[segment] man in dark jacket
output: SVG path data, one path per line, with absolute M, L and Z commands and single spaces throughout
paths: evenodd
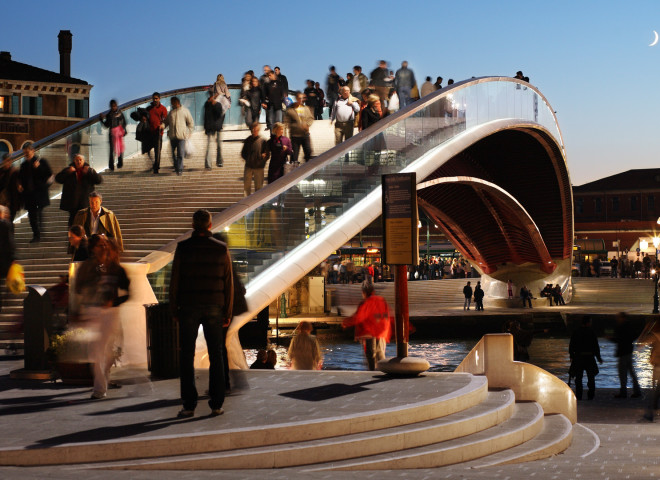
M 43 208 L 50 205 L 49 188 L 51 182 L 52 171 L 47 161 L 35 155 L 35 151 L 31 143 L 27 143 L 23 148 L 25 155 L 25 159 L 20 168 L 19 174 L 19 178 L 23 191 L 23 199 L 33 233 L 33 237 L 29 243 L 39 242 L 41 237 L 41 232 L 43 220 Z
M 264 168 L 269 156 L 268 145 L 266 140 L 260 136 L 261 125 L 256 122 L 251 126 L 251 136 L 245 140 L 241 152 L 241 156 L 245 162 L 244 173 L 244 191 L 247 197 L 251 194 L 252 182 L 254 179 L 255 191 L 262 188 L 264 179 Z
M 394 87 L 399 97 L 400 104 L 400 108 L 403 108 L 412 103 L 411 92 L 416 83 L 413 71 L 408 68 L 408 62 L 403 60 L 401 68 L 395 73 Z
M 619 394 L 615 395 L 615 398 L 627 398 L 627 374 L 630 373 L 633 387 L 633 391 L 632 398 L 642 397 L 641 389 L 633 365 L 633 343 L 640 332 L 635 332 L 626 313 L 622 312 L 616 315 L 615 335 L 611 340 L 617 344 L 615 355 L 618 360 L 618 372 L 620 383 L 620 390 Z
M 221 104 L 217 101 L 213 91 L 209 90 L 209 97 L 204 105 L 204 127 L 207 138 L 207 143 L 205 159 L 205 169 L 211 169 L 210 158 L 210 147 L 213 142 L 217 144 L 216 151 L 216 167 L 222 167 L 223 163 L 221 147 L 221 133 L 224 121 L 224 115 Z
M 597 337 L 591 327 L 591 317 L 585 316 L 582 321 L 582 326 L 575 330 L 570 338 L 569 349 L 569 353 L 571 361 L 571 365 L 569 369 L 569 376 L 575 376 L 575 394 L 577 399 L 581 401 L 583 389 L 582 380 L 584 370 L 587 373 L 588 399 L 593 400 L 595 393 L 595 377 L 599 371 L 595 359 L 602 365 L 603 361 L 600 355 L 600 350 Z
M 86 162 L 83 155 L 79 154 L 74 157 L 73 163 L 66 167 L 55 176 L 55 180 L 62 185 L 62 192 L 60 204 L 60 209 L 69 212 L 68 226 L 71 226 L 78 211 L 87 207 L 88 203 L 89 194 L 95 190 L 95 185 L 102 184 L 102 177 Z
M 282 121 L 282 104 L 287 93 L 284 89 L 282 83 L 274 72 L 270 71 L 268 74 L 269 81 L 263 84 L 262 89 L 265 102 L 262 106 L 266 111 L 267 129 L 270 130 L 273 124 Z
M 0 166 L 0 204 L 9 208 L 10 214 L 10 223 L 13 224 L 16 214 L 20 209 L 22 205 L 20 192 L 21 188 L 19 178 L 19 170 L 12 165 L 12 157 L 10 153 L 6 152 L 3 156 L 2 163 Z
M 387 67 L 387 63 L 385 60 L 381 60 L 378 67 L 372 71 L 370 76 L 371 82 L 374 86 L 376 95 L 378 96 L 381 103 L 381 108 L 384 109 L 387 103 L 389 90 L 390 86 L 388 84 L 389 70 Z
M 12 226 L 9 219 L 10 215 L 10 210 L 6 207 L 0 204 L 0 281 L 4 281 L 7 275 L 9 268 L 16 259 L 13 232 Z M 2 292 L 0 289 L 0 312 L 2 309 Z
M 468 310 L 470 309 L 470 305 L 473 293 L 473 290 L 471 286 L 471 282 L 469 280 L 466 285 L 465 287 L 464 285 L 463 293 L 465 298 L 464 305 L 464 310 Z
M 483 304 L 484 292 L 482 288 L 481 287 L 480 281 L 478 281 L 476 286 L 474 290 L 474 297 L 476 309 L 478 311 L 483 311 Z
M 216 416 L 224 413 L 222 406 L 225 395 L 225 383 L 222 351 L 224 342 L 222 325 L 229 324 L 232 314 L 233 293 L 232 266 L 227 245 L 211 236 L 211 214 L 205 210 L 197 210 L 193 216 L 193 233 L 190 238 L 179 243 L 175 251 L 170 282 L 170 303 L 173 317 L 178 320 L 180 351 L 180 381 L 183 406 L 177 417 L 184 418 L 193 416 L 197 405 L 198 395 L 195 383 L 194 364 L 195 344 L 200 324 L 202 326 L 207 345 L 210 364 L 209 375 L 209 388 L 211 415 Z
M 160 95 L 157 91 L 152 94 L 152 103 L 147 107 L 149 130 L 149 146 L 154 149 L 154 154 L 153 173 L 158 175 L 160 166 L 160 159 L 162 147 L 162 137 L 164 129 L 164 122 L 168 114 L 167 109 L 160 102 Z

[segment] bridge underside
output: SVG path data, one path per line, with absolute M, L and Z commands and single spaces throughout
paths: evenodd
M 567 284 L 566 265 L 569 275 L 573 236 L 572 203 L 570 183 L 564 158 L 554 140 L 542 131 L 529 129 L 513 129 L 499 131 L 475 143 L 440 166 L 418 186 L 419 205 L 443 230 L 451 241 L 476 268 L 493 279 L 506 282 L 510 277 L 517 277 L 517 284 L 552 280 Z

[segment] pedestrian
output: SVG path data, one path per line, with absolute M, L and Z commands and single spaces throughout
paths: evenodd
M 89 194 L 89 207 L 78 211 L 74 219 L 73 224 L 82 226 L 86 234 L 90 239 L 93 234 L 102 234 L 115 241 L 119 252 L 123 252 L 123 240 L 120 227 L 117 219 L 113 212 L 102 206 L 102 195 L 96 191 Z
M 343 320 L 342 324 L 343 328 L 355 326 L 355 339 L 362 343 L 369 370 L 374 371 L 377 363 L 385 358 L 386 343 L 389 341 L 391 333 L 391 324 L 393 320 L 388 304 L 383 297 L 374 294 L 374 287 L 372 282 L 364 281 L 361 288 L 363 298 L 354 315 Z
M 427 75 L 426 80 L 422 85 L 421 90 L 421 96 L 423 97 L 430 94 L 431 93 L 433 93 L 436 89 L 434 85 L 431 81 L 431 77 Z
M 533 297 L 531 292 L 527 289 L 526 284 L 521 287 L 520 293 L 520 297 L 522 300 L 523 308 L 525 308 L 527 302 L 529 304 L 529 308 L 533 308 L 532 305 L 532 299 Z
M 293 151 L 292 161 L 297 162 L 298 159 L 301 146 L 304 154 L 304 162 L 310 161 L 312 154 L 311 138 L 309 132 L 310 128 L 314 121 L 311 111 L 305 104 L 305 94 L 297 90 L 296 95 L 296 101 L 291 107 L 287 109 L 284 119 L 292 145 Z
M 583 372 L 587 372 L 588 400 L 593 400 L 595 396 L 595 377 L 599 371 L 596 361 L 603 363 L 597 338 L 591 326 L 591 316 L 583 316 L 581 327 L 575 330 L 571 336 L 569 344 L 569 352 L 571 363 L 569 370 L 569 376 L 575 376 L 575 393 L 577 400 L 581 400 L 583 391 L 583 383 L 582 385 Z
M 160 93 L 154 92 L 152 95 L 152 102 L 147 108 L 148 115 L 149 135 L 149 139 L 148 143 L 149 149 L 153 148 L 154 152 L 153 167 L 153 174 L 159 174 L 162 145 L 163 124 L 166 119 L 168 114 L 167 110 L 160 102 Z
M 66 167 L 55 176 L 55 181 L 62 184 L 62 191 L 60 203 L 60 209 L 69 212 L 68 226 L 71 226 L 77 213 L 88 206 L 89 196 L 94 190 L 96 185 L 102 184 L 103 179 L 85 160 L 83 155 L 77 154 L 70 165 Z
M 18 211 L 22 208 L 21 193 L 22 187 L 19 178 L 19 170 L 12 165 L 12 155 L 7 152 L 3 154 L 2 163 L 0 166 L 0 204 L 9 209 L 9 220 L 13 227 L 13 222 Z
M 216 143 L 216 167 L 223 167 L 222 150 L 222 141 L 221 134 L 225 116 L 221 104 L 217 101 L 217 97 L 213 93 L 213 91 L 209 91 L 209 97 L 204 105 L 204 127 L 207 138 L 207 142 L 205 158 L 205 169 L 211 169 L 210 152 L 212 143 Z
M 0 205 L 0 282 L 4 282 L 11 266 L 16 261 L 16 255 L 14 237 L 12 225 L 10 221 L 10 212 L 9 208 L 3 205 Z M 0 312 L 2 309 L 2 289 L 0 289 Z
M 230 104 L 231 100 L 231 96 L 225 80 L 223 74 L 218 74 L 216 81 L 213 85 L 211 90 L 214 98 L 218 103 L 229 102 L 224 104 Z M 220 98 L 224 96 L 224 100 Z
M 315 82 L 314 86 L 317 96 L 317 105 L 314 112 L 314 120 L 323 120 L 322 116 L 325 105 L 325 95 L 323 91 L 320 86 L 320 82 Z
M 282 106 L 287 93 L 284 89 L 281 82 L 277 78 L 275 72 L 269 70 L 268 75 L 268 82 L 266 82 L 262 85 L 263 95 L 263 101 L 262 105 L 265 111 L 266 109 L 267 130 L 271 129 L 274 123 L 282 121 Z
M 313 329 L 311 323 L 307 321 L 301 321 L 297 327 L 294 336 L 291 341 L 288 351 L 288 356 L 291 363 L 291 369 L 296 370 L 319 370 L 322 362 L 322 355 L 318 341 L 315 336 L 311 335 Z
M 362 71 L 362 67 L 358 65 L 353 67 L 353 74 L 349 73 L 347 75 L 347 86 L 349 86 L 351 90 L 351 93 L 354 97 L 359 98 L 361 92 L 369 86 L 369 81 L 366 75 Z
M 339 97 L 340 92 L 339 91 L 341 86 L 340 77 L 336 72 L 335 66 L 329 66 L 329 73 L 326 82 L 326 94 L 329 110 L 331 112 L 333 111 L 335 103 Z M 350 93 L 350 87 L 349 89 L 349 95 Z
M 164 122 L 164 127 L 168 127 L 168 137 L 169 137 L 175 171 L 177 175 L 181 175 L 183 171 L 183 160 L 185 156 L 186 142 L 190 137 L 194 129 L 194 122 L 191 113 L 186 107 L 182 106 L 178 97 L 172 97 L 171 102 L 171 109 L 167 117 Z
M 435 90 L 439 90 L 443 88 L 442 85 L 443 78 L 440 76 L 438 76 L 434 85 Z
M 617 278 L 618 268 L 618 263 L 619 263 L 616 256 L 614 256 L 610 262 L 611 266 L 611 275 L 610 273 L 611 278 Z
M 413 102 L 412 93 L 413 89 L 416 85 L 414 73 L 411 69 L 408 68 L 408 62 L 404 60 L 401 64 L 401 68 L 395 73 L 394 87 L 396 90 L 399 97 L 401 108 L 404 108 Z
M 263 185 L 265 164 L 269 157 L 268 145 L 266 140 L 260 136 L 261 125 L 256 122 L 251 125 L 251 136 L 245 140 L 241 152 L 241 156 L 245 162 L 244 171 L 244 191 L 246 196 L 251 194 L 252 181 L 254 181 L 255 191 L 261 189 Z
M 465 297 L 464 304 L 464 310 L 469 310 L 473 294 L 473 290 L 471 286 L 471 282 L 469 280 L 466 285 L 465 285 L 463 289 L 464 299 Z
M 70 247 L 68 252 L 72 254 L 71 262 L 79 262 L 87 260 L 89 257 L 88 239 L 82 226 L 78 225 L 73 225 L 69 228 L 68 235 L 69 243 Z
M 514 287 L 513 283 L 511 279 L 510 278 L 507 282 L 507 287 L 508 299 L 511 300 L 513 299 L 513 291 Z
M 474 294 L 475 306 L 477 311 L 484 311 L 483 304 L 484 292 L 479 281 L 478 280 L 474 290 Z
M 334 105 L 331 111 L 330 120 L 331 124 L 335 121 L 334 132 L 336 145 L 352 137 L 354 133 L 354 126 L 356 114 L 360 112 L 360 105 L 358 99 L 350 95 L 350 89 L 346 86 L 339 88 L 339 98 L 335 100 Z
M 180 388 L 183 407 L 176 415 L 180 418 L 188 418 L 193 416 L 197 405 L 198 393 L 195 384 L 195 374 L 194 367 L 195 345 L 200 325 L 203 329 L 207 345 L 210 364 L 209 371 L 209 403 L 212 417 L 224 414 L 223 406 L 225 395 L 225 372 L 223 362 L 222 347 L 224 343 L 223 326 L 231 321 L 233 298 L 232 264 L 227 245 L 211 236 L 212 221 L 210 213 L 206 210 L 197 210 L 193 216 L 193 232 L 190 238 L 179 243 L 176 249 L 172 266 L 169 295 L 172 314 L 179 327 L 180 363 Z
M 633 343 L 637 336 L 634 331 L 628 316 L 623 312 L 619 312 L 616 317 L 616 325 L 614 335 L 611 340 L 617 344 L 615 355 L 618 360 L 618 372 L 620 383 L 620 389 L 619 393 L 615 395 L 615 398 L 627 398 L 627 375 L 630 374 L 632 380 L 633 390 L 632 398 L 638 398 L 642 395 L 637 376 L 634 369 L 632 356 L 633 350 Z
M 316 110 L 319 103 L 318 92 L 315 87 L 315 82 L 309 78 L 306 82 L 306 87 L 303 92 L 305 96 L 305 104 L 310 110 L 312 114 L 314 119 L 316 119 Z
M 639 338 L 640 343 L 648 344 L 651 348 L 649 358 L 649 362 L 652 368 L 652 379 L 651 383 L 652 389 L 647 410 L 644 415 L 644 419 L 653 422 L 655 413 L 658 408 L 658 404 L 660 399 L 660 323 L 655 322 L 648 324 L 644 331 Z
M 284 125 L 280 121 L 274 124 L 270 139 L 268 140 L 267 149 L 270 153 L 270 159 L 267 180 L 269 184 L 273 182 L 284 175 L 284 166 L 292 155 L 292 145 L 290 139 L 284 136 Z
M 33 233 L 33 237 L 30 241 L 30 243 L 40 242 L 43 223 L 43 209 L 50 204 L 49 188 L 53 181 L 51 168 L 47 160 L 37 156 L 32 143 L 28 142 L 23 147 L 25 158 L 19 170 L 19 181 L 22 188 L 23 202 L 27 211 L 30 224 Z
M 276 76 L 276 78 L 280 83 L 284 93 L 284 97 L 288 95 L 289 86 L 287 77 L 281 73 L 281 70 L 279 66 L 274 67 L 274 72 Z
M 370 77 L 371 80 L 370 85 L 374 85 L 375 93 L 379 98 L 381 106 L 385 107 L 388 96 L 390 86 L 389 81 L 389 70 L 387 67 L 387 63 L 384 59 L 379 61 L 379 66 L 371 72 Z M 401 97 L 399 93 L 399 98 L 401 102 Z M 402 102 L 401 107 L 405 106 Z
M 263 104 L 265 104 L 265 99 L 263 96 L 263 91 L 259 83 L 259 79 L 256 77 L 251 77 L 249 88 L 242 92 L 241 97 L 242 104 L 244 108 L 245 122 L 249 129 L 252 125 L 252 124 L 259 121 L 260 113 Z
M 117 100 L 113 99 L 109 102 L 110 110 L 107 115 L 100 113 L 101 124 L 109 129 L 109 158 L 108 167 L 110 171 L 114 171 L 115 167 L 115 155 L 117 158 L 117 168 L 121 169 L 123 165 L 124 142 L 123 137 L 127 134 L 126 125 L 126 120 L 122 112 L 118 108 Z
M 90 346 L 90 359 L 93 364 L 94 384 L 92 399 L 100 399 L 106 396 L 107 389 L 119 386 L 109 381 L 109 372 L 115 360 L 117 348 L 116 342 L 121 333 L 121 322 L 115 307 L 128 299 L 129 280 L 125 270 L 119 264 L 119 250 L 115 242 L 100 234 L 95 234 L 90 239 L 89 246 L 92 255 L 79 268 L 76 277 L 76 293 L 81 296 L 81 313 L 82 319 L 93 334 L 94 339 Z M 122 290 L 127 292 L 120 296 Z
M 378 110 L 377 105 L 380 101 L 378 97 L 372 94 L 368 96 L 367 103 L 367 107 L 361 110 L 361 130 L 364 130 L 374 124 L 382 118 Z

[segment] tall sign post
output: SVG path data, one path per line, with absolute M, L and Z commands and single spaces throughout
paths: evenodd
M 419 257 L 418 248 L 418 225 L 416 186 L 416 173 L 408 173 L 388 174 L 382 176 L 382 206 L 383 238 L 383 263 L 395 266 L 395 327 L 397 346 L 397 358 L 379 362 L 378 368 L 386 373 L 405 374 L 418 374 L 428 369 L 430 365 L 423 359 L 408 357 L 409 317 L 407 278 L 407 265 L 417 265 Z

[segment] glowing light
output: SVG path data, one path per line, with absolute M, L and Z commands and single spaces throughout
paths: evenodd
M 641 250 L 645 250 L 648 249 L 649 243 L 648 245 L 648 241 L 644 240 L 640 240 L 640 248 Z
M 655 248 L 657 249 L 660 244 L 660 238 L 656 236 L 654 238 L 653 236 L 652 242 Z
M 227 232 L 231 229 L 230 228 L 229 226 L 225 226 L 224 228 L 225 232 Z
M 420 228 L 422 227 L 421 221 L 418 221 L 418 223 L 417 227 Z

